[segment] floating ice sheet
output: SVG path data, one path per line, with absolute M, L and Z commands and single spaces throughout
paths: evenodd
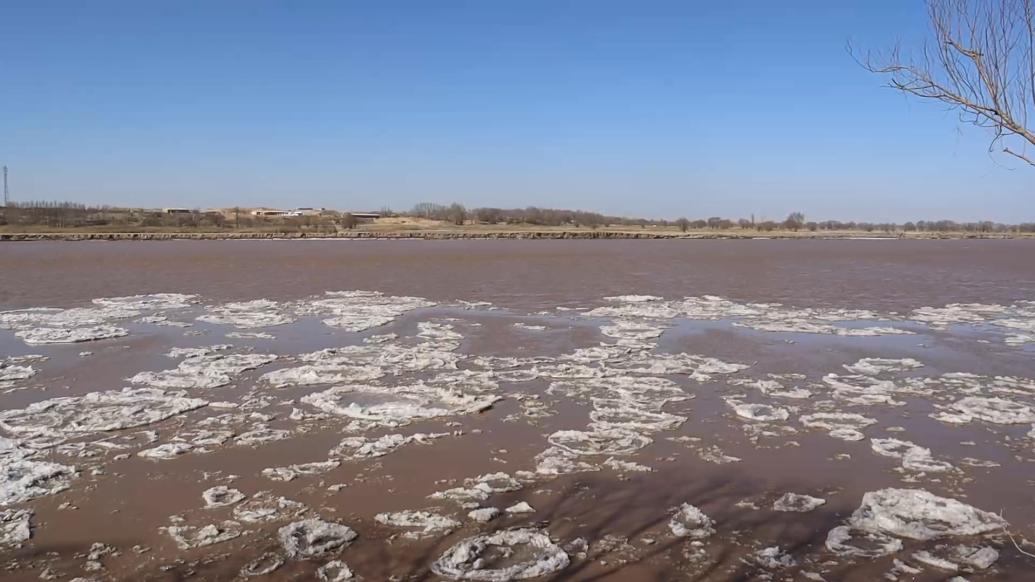
M 275 495 L 267 490 L 256 494 L 249 499 L 238 504 L 234 507 L 233 514 L 235 518 L 245 522 L 256 523 L 279 521 L 295 518 L 306 512 L 307 508 L 304 504 Z
M 778 422 L 787 420 L 791 413 L 785 408 L 766 404 L 754 403 L 744 403 L 731 399 L 727 399 L 727 403 L 731 406 L 738 417 L 749 420 L 761 422 Z
M 245 495 L 241 491 L 225 486 L 217 486 L 207 489 L 202 493 L 202 497 L 205 502 L 207 508 L 218 508 L 233 505 L 245 499 Z
M 31 522 L 34 512 L 28 509 L 8 509 L 0 511 L 0 547 L 16 547 L 29 540 L 32 534 Z
M 304 315 L 315 315 L 328 316 L 323 320 L 326 325 L 354 332 L 363 331 L 391 323 L 397 317 L 409 311 L 435 306 L 433 302 L 418 297 L 396 297 L 384 295 L 378 292 L 360 291 L 329 291 L 321 298 L 303 302 L 297 308 L 297 312 Z
M 924 472 L 946 472 L 955 469 L 950 463 L 936 460 L 932 457 L 931 451 L 927 448 L 918 446 L 911 442 L 892 438 L 877 438 L 871 440 L 871 448 L 879 455 L 900 459 L 903 468 L 911 471 Z
M 31 404 L 25 408 L 0 412 L 0 429 L 29 438 L 44 438 L 59 439 L 66 436 L 131 428 L 147 425 L 207 405 L 206 401 L 160 390 L 147 388 L 135 389 L 127 388 L 120 391 L 96 392 L 76 397 L 60 397 Z
M 43 327 L 20 330 L 15 334 L 26 343 L 35 345 L 61 343 L 76 343 L 122 337 L 128 335 L 128 331 L 120 327 L 109 325 L 98 325 L 74 328 L 47 328 Z
M 490 408 L 500 397 L 493 395 L 470 394 L 454 389 L 416 384 L 415 385 L 388 387 L 369 385 L 339 386 L 303 397 L 301 401 L 325 412 L 354 419 L 376 425 L 393 427 L 405 425 L 417 420 L 479 412 Z
M 652 443 L 650 438 L 636 432 L 612 429 L 591 431 L 565 430 L 554 432 L 548 437 L 548 441 L 555 446 L 579 455 L 619 455 L 632 453 Z
M 495 493 L 516 491 L 522 488 L 522 483 L 507 473 L 497 472 L 465 480 L 465 486 L 453 488 L 431 494 L 429 498 L 453 501 L 466 508 L 473 508 L 477 507 Z
M 317 571 L 317 578 L 322 582 L 347 582 L 356 580 L 355 575 L 345 563 L 339 560 L 332 560 L 320 567 Z
M 8 358 L 0 359 L 0 382 L 23 380 L 33 377 L 38 372 L 32 365 L 27 365 L 28 358 L 22 357 L 20 358 L 10 357 Z
M 74 467 L 48 462 L 30 459 L 4 458 L 0 457 L 0 507 L 22 502 L 63 491 L 69 488 L 71 482 L 77 475 Z
M 341 462 L 334 460 L 307 463 L 303 464 L 294 464 L 289 466 L 263 469 L 261 473 L 264 477 L 272 480 L 285 482 L 293 480 L 300 476 L 313 475 L 325 473 L 339 466 Z
M 410 530 L 403 533 L 404 537 L 415 539 L 437 536 L 446 536 L 454 529 L 462 525 L 457 520 L 429 511 L 401 511 L 380 513 L 375 516 L 375 521 L 385 525 Z
M 529 579 L 548 575 L 563 570 L 570 562 L 568 555 L 562 548 L 553 542 L 547 534 L 539 530 L 528 528 L 520 528 L 473 536 L 458 543 L 449 549 L 433 563 L 432 570 L 437 575 L 456 580 L 476 580 L 494 582 Z M 496 567 L 490 567 L 489 562 L 496 566 L 497 560 L 490 560 L 490 556 L 514 556 Z
M 887 358 L 863 358 L 850 365 L 844 365 L 845 369 L 855 374 L 859 374 L 876 376 L 881 374 L 903 372 L 919 368 L 924 365 L 917 360 L 910 358 L 893 359 Z
M 815 497 L 808 495 L 799 494 L 788 492 L 779 498 L 773 505 L 773 509 L 777 511 L 788 512 L 809 512 L 814 510 L 826 503 L 825 499 Z
M 878 558 L 899 552 L 903 547 L 902 541 L 889 535 L 878 532 L 862 530 L 855 530 L 848 526 L 838 526 L 829 531 L 825 544 L 828 550 L 840 556 L 858 558 Z
M 1001 530 L 1009 524 L 997 514 L 978 509 L 954 499 L 940 497 L 920 489 L 899 489 L 889 488 L 865 493 L 861 505 L 848 520 L 848 525 L 855 529 L 876 533 L 893 535 L 918 540 L 928 540 L 948 536 L 962 536 L 977 535 Z
M 246 354 L 190 353 L 176 368 L 157 372 L 142 372 L 129 379 L 131 383 L 167 389 L 211 389 L 229 384 L 244 371 L 254 369 L 274 361 L 278 357 L 268 354 Z
M 861 440 L 865 437 L 860 430 L 876 423 L 876 420 L 856 413 L 821 412 L 801 416 L 799 420 L 805 427 L 826 429 L 832 437 L 850 441 Z
M 119 337 L 129 334 L 126 329 L 111 324 L 116 321 L 137 317 L 146 311 L 177 309 L 187 306 L 192 296 L 173 294 L 158 294 L 126 297 L 94 299 L 94 307 L 82 307 L 67 309 L 37 308 L 0 312 L 0 328 L 14 330 L 17 336 L 30 344 L 72 343 Z
M 683 503 L 676 511 L 674 516 L 670 519 L 669 524 L 670 531 L 677 537 L 686 537 L 699 540 L 707 538 L 715 533 L 714 521 L 698 508 L 687 503 Z
M 243 532 L 239 523 L 232 521 L 225 521 L 218 524 L 211 524 L 204 526 L 171 526 L 165 529 L 181 550 L 188 550 L 207 546 L 231 540 L 241 536 Z
M 263 299 L 258 299 L 253 301 L 228 303 L 218 306 L 209 307 L 207 313 L 198 317 L 199 321 L 216 324 L 234 326 L 240 328 L 250 328 L 269 327 L 288 324 L 295 320 L 294 316 L 287 312 L 286 308 L 274 301 Z
M 976 420 L 997 424 L 1026 424 L 1035 423 L 1035 411 L 1028 405 L 1001 398 L 970 396 L 957 401 L 949 407 L 951 411 L 948 415 L 935 417 L 941 420 L 960 423 Z
M 317 558 L 342 549 L 348 546 L 357 536 L 356 532 L 346 525 L 311 518 L 286 525 L 278 530 L 278 537 L 284 550 L 289 557 L 295 559 L 304 559 Z
M 403 446 L 411 443 L 428 444 L 439 438 L 449 436 L 449 433 L 417 433 L 412 435 L 390 434 L 376 438 L 354 437 L 348 437 L 344 439 L 330 452 L 330 456 L 354 459 L 363 459 L 380 457 L 390 453 Z

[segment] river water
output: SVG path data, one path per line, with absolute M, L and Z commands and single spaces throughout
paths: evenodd
M 312 579 L 320 568 L 338 559 L 364 580 L 509 579 L 534 575 L 565 580 L 776 579 L 1024 580 L 1034 562 L 1020 551 L 1035 534 L 1031 489 L 1035 476 L 1035 241 L 744 241 L 327 241 L 11 242 L 0 247 L 0 458 L 7 477 L 0 487 L 4 579 L 235 580 L 276 565 L 263 579 Z M 234 490 L 224 506 L 206 507 L 205 491 Z M 433 516 L 441 528 L 398 525 Z M 524 501 L 533 511 L 504 511 Z

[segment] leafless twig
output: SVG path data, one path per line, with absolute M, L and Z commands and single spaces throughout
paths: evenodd
M 883 55 L 869 55 L 864 59 L 857 59 L 868 71 L 889 76 L 888 86 L 914 96 L 943 103 L 957 111 L 962 122 L 989 129 L 993 132 L 990 151 L 1007 142 L 1020 144 L 1019 149 L 1003 145 L 1000 151 L 1035 167 L 1035 156 L 1028 154 L 1025 148 L 1035 145 L 1035 130 L 1029 126 L 1029 115 L 1035 115 L 1035 0 L 928 0 L 928 12 L 934 40 L 924 44 L 918 57 L 905 58 L 898 47 Z

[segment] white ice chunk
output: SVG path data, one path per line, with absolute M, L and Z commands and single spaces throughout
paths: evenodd
M 848 520 L 849 526 L 864 531 L 887 534 L 918 540 L 927 540 L 947 536 L 977 535 L 1001 530 L 1008 525 L 1003 518 L 994 513 L 983 511 L 953 499 L 940 497 L 921 489 L 897 489 L 889 488 L 865 493 L 861 505 Z
M 669 527 L 672 533 L 679 537 L 687 537 L 698 540 L 707 538 L 715 533 L 714 521 L 696 507 L 687 503 L 683 503 L 669 522 Z
M 305 559 L 319 557 L 346 547 L 357 537 L 356 532 L 345 525 L 313 518 L 286 525 L 278 530 L 278 537 L 284 550 L 291 559 Z
M 207 508 L 214 508 L 230 506 L 239 502 L 245 499 L 245 495 L 240 491 L 226 486 L 216 486 L 206 490 L 202 493 L 202 497 L 205 502 Z
M 570 560 L 566 552 L 551 540 L 547 534 L 535 529 L 525 528 L 507 530 L 473 536 L 458 543 L 446 551 L 431 567 L 435 574 L 452 579 L 476 580 L 492 582 L 503 582 L 541 577 L 557 572 L 568 566 Z M 495 562 L 494 556 L 514 556 L 506 564 L 495 568 L 488 565 Z
M 808 495 L 787 492 L 773 504 L 773 509 L 777 511 L 790 512 L 810 512 L 826 503 L 825 499 L 815 497 Z
M 434 536 L 444 536 L 461 525 L 457 520 L 435 513 L 427 511 L 401 511 L 399 512 L 380 513 L 375 516 L 375 521 L 382 524 L 411 530 L 403 534 L 406 538 L 416 539 Z

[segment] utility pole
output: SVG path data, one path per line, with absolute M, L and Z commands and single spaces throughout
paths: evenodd
M 3 167 L 3 199 L 5 209 L 9 204 L 9 200 L 8 177 L 8 168 L 5 164 Z

